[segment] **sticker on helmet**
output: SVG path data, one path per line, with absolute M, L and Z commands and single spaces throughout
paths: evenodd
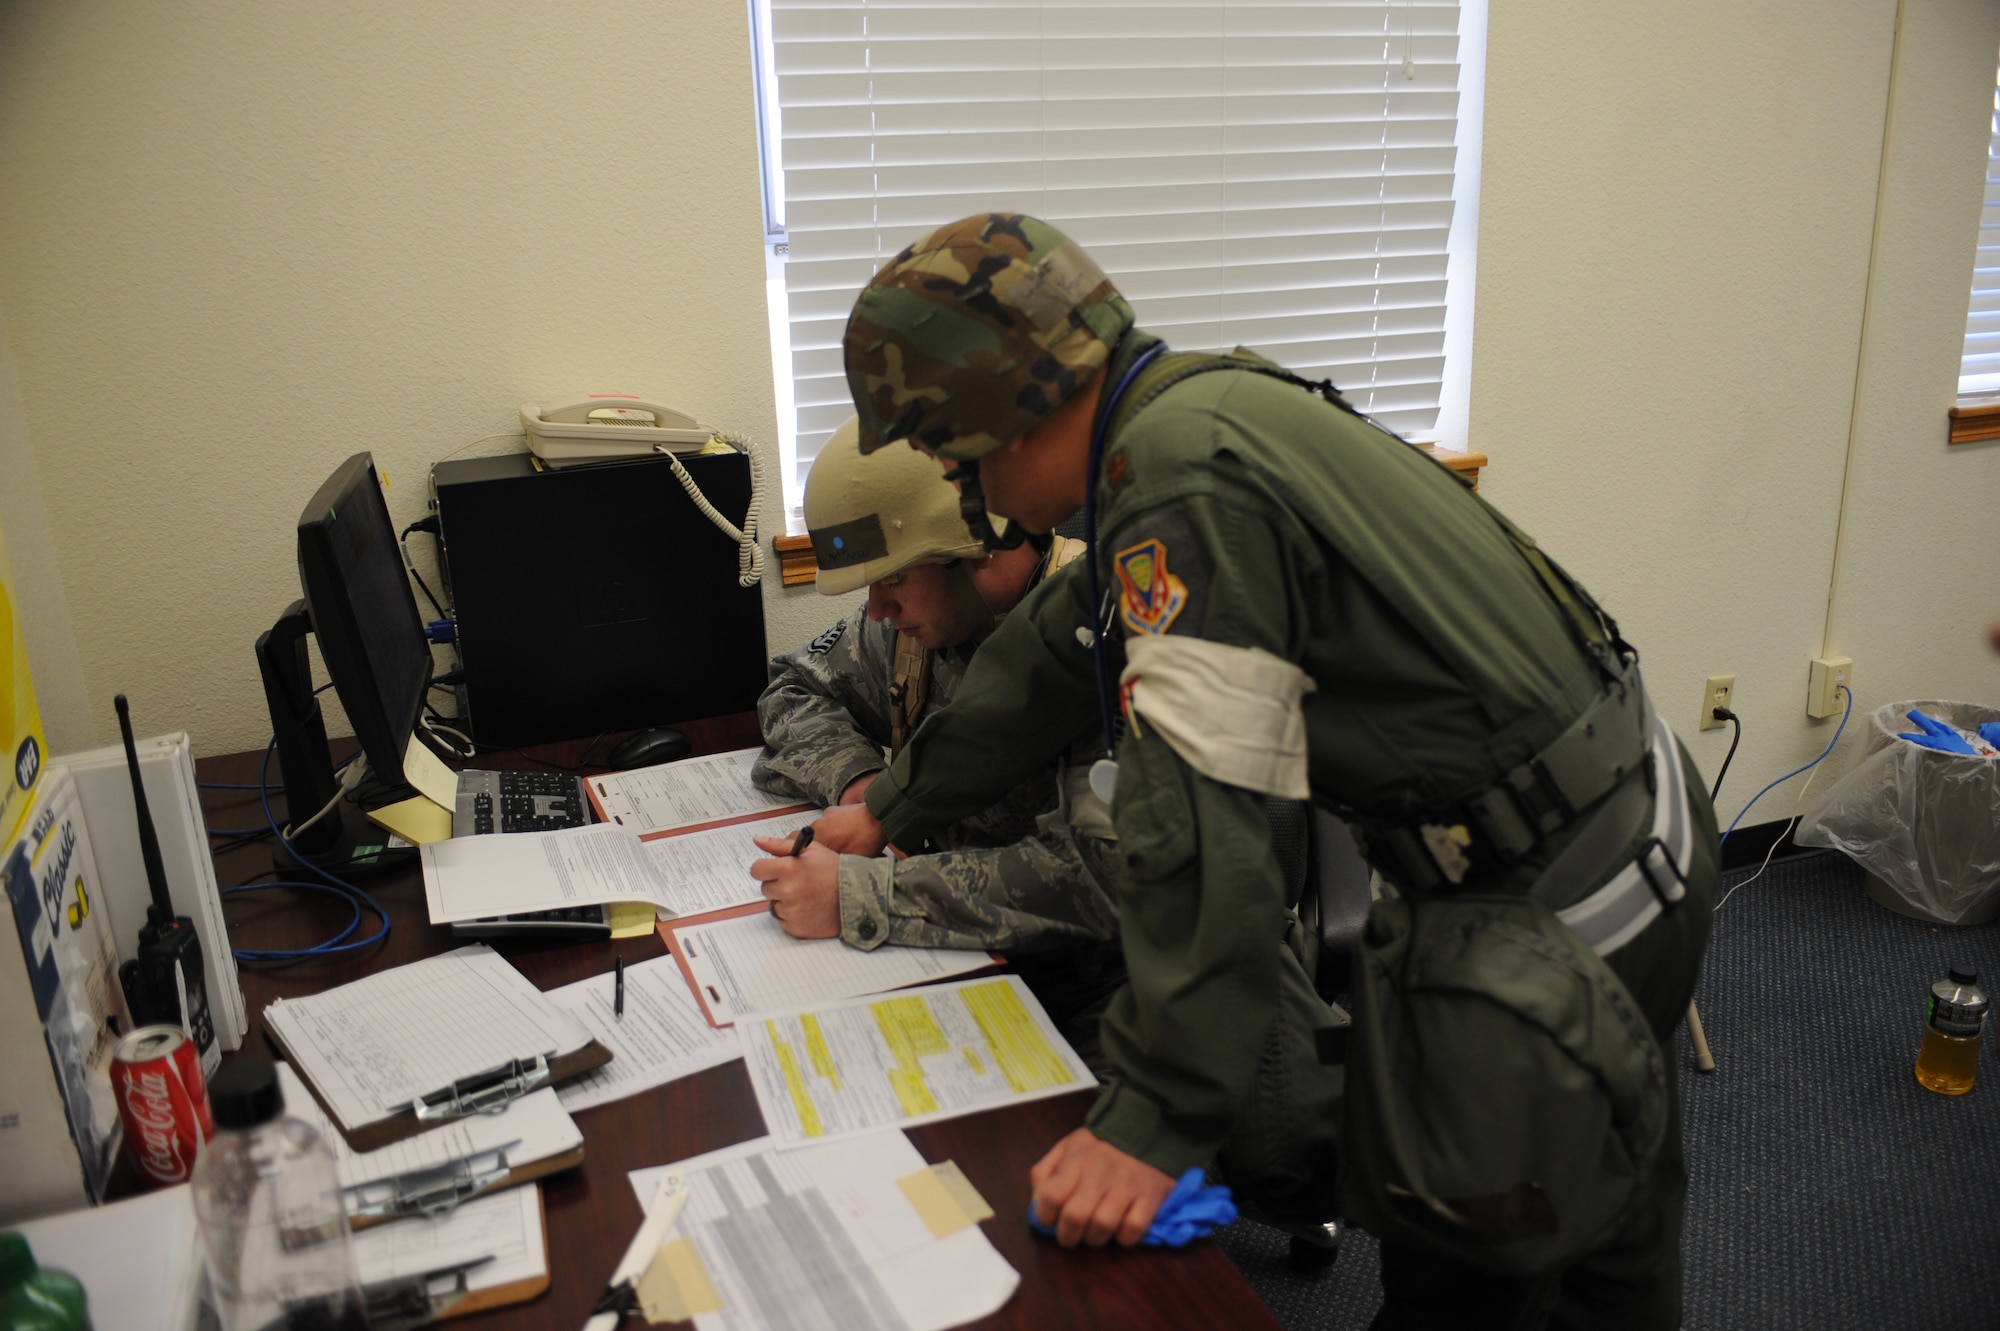
M 1121 585 L 1121 617 L 1130 631 L 1151 635 L 1164 634 L 1188 604 L 1188 590 L 1186 584 L 1167 570 L 1167 547 L 1160 539 L 1151 538 L 1119 551 L 1113 560 Z
M 813 530 L 810 535 L 817 564 L 821 569 L 839 569 L 886 557 L 888 550 L 886 536 L 879 514 L 870 513 L 847 522 Z

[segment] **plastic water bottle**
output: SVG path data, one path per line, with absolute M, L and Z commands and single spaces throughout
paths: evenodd
M 16 1231 L 0 1232 L 0 1324 L 12 1331 L 91 1331 L 86 1294 L 77 1280 L 67 1272 L 39 1267 L 25 1236 Z
M 1946 1095 L 1960 1095 L 1972 1090 L 1976 1079 L 1980 1041 L 1989 1004 L 1987 996 L 1977 987 L 1977 973 L 1953 968 L 1948 979 L 1933 985 L 1927 1008 L 1924 1037 L 1915 1068 L 1916 1079 L 1927 1089 Z
M 366 1325 L 363 1297 L 355 1276 L 346 1213 L 332 1153 L 313 1127 L 284 1115 L 283 1093 L 269 1060 L 242 1058 L 224 1066 L 208 1085 L 216 1135 L 201 1151 L 192 1175 L 193 1198 L 205 1252 L 209 1302 L 223 1331 L 361 1331 Z

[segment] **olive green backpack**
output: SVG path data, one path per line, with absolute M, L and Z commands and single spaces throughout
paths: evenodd
M 1654 1163 L 1670 1118 L 1666 1058 L 1631 994 L 1599 957 L 1547 909 L 1525 896 L 1468 894 L 1414 903 L 1401 898 L 1375 902 L 1355 961 L 1343 1131 L 1344 1216 L 1381 1237 L 1500 1276 L 1525 1276 L 1561 1267 L 1586 1253 L 1619 1225 Z

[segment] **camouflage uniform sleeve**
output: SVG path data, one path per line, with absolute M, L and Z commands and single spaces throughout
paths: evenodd
M 840 871 L 841 937 L 864 950 L 890 944 L 1027 953 L 1085 940 L 1109 941 L 1117 932 L 1117 914 L 1110 893 L 1118 862 L 1110 808 L 1089 790 L 1086 766 L 1064 767 L 1059 806 L 1039 818 L 1033 835 L 1002 848 L 949 850 L 902 859 L 843 856 Z
M 894 640 L 893 630 L 869 621 L 863 606 L 805 646 L 771 660 L 768 683 L 756 706 L 766 747 L 753 768 L 752 779 L 759 789 L 832 806 L 854 779 L 887 766 L 884 750 L 890 731 L 888 692 Z
M 889 770 L 869 787 L 866 802 L 894 844 L 909 846 L 940 836 L 948 827 L 989 807 L 1053 762 L 1073 736 L 1099 728 L 1091 651 L 1077 638 L 1077 629 L 1090 623 L 1087 570 L 1079 559 L 1047 579 L 1005 618 L 973 657 L 949 708 L 926 718 Z M 1033 726 L 1022 726 L 1023 716 L 1034 717 Z

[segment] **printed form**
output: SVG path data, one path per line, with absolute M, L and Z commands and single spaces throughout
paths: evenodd
M 677 1311 L 691 1312 L 698 1331 L 755 1331 L 760 1328 L 830 1328 L 834 1331 L 940 1331 L 987 1315 L 1001 1308 L 1019 1284 L 1019 1275 L 964 1213 L 949 1221 L 921 1213 L 907 1190 L 910 1177 L 928 1172 L 923 1158 L 902 1133 L 889 1130 L 835 1145 L 779 1152 L 768 1137 L 629 1176 L 645 1208 L 666 1167 L 681 1173 L 689 1184 L 688 1199 L 655 1266 L 675 1268 L 682 1297 Z
M 756 789 L 750 775 L 761 749 L 755 747 L 587 778 L 587 791 L 601 818 L 646 838 L 720 822 L 763 818 L 775 813 L 808 809 L 810 805 Z
M 548 992 L 547 997 L 573 1015 L 614 1053 L 611 1062 L 587 1071 L 550 1092 L 572 1113 L 617 1100 L 741 1057 L 740 1044 L 733 1031 L 716 1030 L 705 1021 L 670 955 L 625 968 L 625 1016 L 614 1016 L 614 977 L 608 973 Z
M 933 985 L 904 995 L 847 1001 L 797 1013 L 746 1020 L 737 1027 L 760 1109 L 779 1148 L 891 1127 L 902 1127 L 1096 1086 L 1094 1078 L 1017 975 Z
M 734 1023 L 746 1014 L 796 1011 L 825 1002 L 908 987 L 994 964 L 990 954 L 979 951 L 886 946 L 867 952 L 851 947 L 838 938 L 808 940 L 791 937 L 768 911 L 749 915 L 666 927 L 711 1020 L 719 1026 Z
M 435 924 L 594 903 L 644 901 L 673 918 L 761 900 L 763 890 L 748 872 L 750 862 L 766 854 L 754 845 L 753 835 L 787 835 L 815 819 L 815 811 L 789 813 L 747 825 L 730 825 L 646 843 L 617 825 L 604 823 L 547 832 L 456 838 L 422 847 L 421 857 L 429 917 Z

